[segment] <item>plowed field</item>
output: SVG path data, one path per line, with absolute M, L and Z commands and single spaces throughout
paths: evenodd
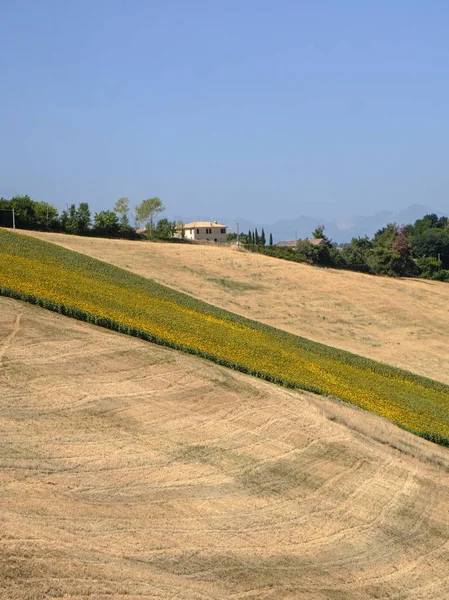
M 220 599 L 364 599 L 377 598 L 434 600 L 449 597 L 449 451 L 401 430 L 377 416 L 312 394 L 293 392 L 217 366 L 209 362 L 92 326 L 10 299 L 0 298 L 0 597 L 7 600 L 141 598 Z

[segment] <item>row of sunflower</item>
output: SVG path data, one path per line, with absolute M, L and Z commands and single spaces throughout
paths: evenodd
M 335 396 L 383 416 L 403 427 L 435 441 L 449 445 L 449 386 L 290 334 L 217 308 L 111 265 L 43 241 L 2 230 L 0 234 L 0 293 L 35 303 L 70 316 L 198 355 L 233 368 L 280 384 Z

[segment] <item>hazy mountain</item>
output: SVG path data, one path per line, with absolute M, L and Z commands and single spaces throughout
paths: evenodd
M 436 212 L 432 207 L 421 205 L 413 205 L 398 212 L 379 211 L 369 216 L 356 215 L 338 218 L 327 218 L 322 215 L 312 216 L 305 214 L 297 218 L 280 220 L 273 223 L 253 223 L 244 219 L 240 219 L 240 231 L 245 232 L 258 226 L 259 233 L 263 226 L 265 233 L 272 233 L 274 241 L 287 240 L 310 237 L 314 229 L 319 225 L 324 225 L 327 236 L 337 243 L 349 241 L 353 237 L 368 235 L 370 237 L 383 227 L 392 222 L 403 224 L 411 223 L 429 213 Z M 232 232 L 236 228 L 230 228 Z

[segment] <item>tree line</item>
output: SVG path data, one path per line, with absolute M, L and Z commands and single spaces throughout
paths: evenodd
M 257 228 L 239 236 L 239 240 L 247 249 L 288 260 L 322 266 L 352 270 L 366 273 L 393 276 L 418 277 L 449 282 L 449 217 L 427 214 L 413 224 L 401 225 L 390 223 L 376 232 L 373 237 L 354 237 L 349 243 L 337 245 L 325 235 L 324 226 L 316 227 L 312 237 L 322 240 L 317 246 L 306 240 L 298 240 L 295 248 L 274 246 L 272 234 L 267 238 L 263 228 L 259 234 Z M 27 194 L 9 199 L 0 198 L 0 226 L 11 227 L 13 208 L 16 228 L 61 232 L 71 234 L 134 239 L 139 238 L 136 229 L 143 226 L 147 237 L 163 240 L 171 240 L 177 231 L 183 237 L 182 222 L 170 221 L 164 218 L 155 222 L 158 215 L 166 209 L 158 197 L 144 199 L 131 210 L 128 198 L 122 197 L 116 201 L 112 210 L 105 210 L 92 214 L 87 202 L 72 204 L 60 213 L 56 207 L 46 202 L 32 200 Z M 236 240 L 237 234 L 228 234 L 228 241 Z
M 15 226 L 20 229 L 25 229 L 60 232 L 71 234 L 133 239 L 137 238 L 136 228 L 144 226 L 150 237 L 170 237 L 177 225 L 164 219 L 155 224 L 155 217 L 166 209 L 158 197 L 145 199 L 131 210 L 128 197 L 123 197 L 117 200 L 112 210 L 105 210 L 92 214 L 87 202 L 72 204 L 60 213 L 56 207 L 46 202 L 32 200 L 28 195 L 19 195 L 8 199 L 0 197 L 0 226 L 11 227 L 14 208 Z M 129 223 L 132 218 L 134 227 Z
M 312 237 L 323 240 L 317 246 L 307 240 L 298 240 L 295 248 L 273 246 L 272 242 L 267 246 L 261 240 L 261 236 L 256 237 L 255 232 L 251 232 L 245 239 L 245 245 L 247 249 L 284 259 L 316 265 L 357 271 L 372 274 L 392 276 L 415 277 L 444 281 L 449 281 L 449 218 L 444 216 L 439 217 L 435 214 L 427 214 L 413 224 L 401 225 L 391 223 L 380 229 L 372 236 L 354 237 L 349 243 L 337 245 L 325 235 L 324 226 L 316 227 Z
M 249 230 L 247 234 L 241 232 L 237 237 L 237 233 L 233 232 L 227 234 L 227 241 L 232 242 L 236 241 L 238 236 L 239 242 L 245 246 L 251 247 L 253 246 L 262 247 L 266 246 L 267 242 L 265 232 L 263 227 L 259 236 L 257 227 L 255 230 Z M 269 235 L 268 245 L 271 247 L 273 246 L 273 237 L 271 233 Z

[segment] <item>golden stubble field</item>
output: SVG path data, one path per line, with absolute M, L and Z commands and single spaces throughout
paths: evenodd
M 286 390 L 195 358 L 67 318 L 24 303 L 0 297 L 0 598 L 7 600 L 38 600 L 50 598 L 105 600 L 110 598 L 212 600 L 322 599 L 361 600 L 376 598 L 435 600 L 449 597 L 449 451 L 402 431 L 379 417 L 321 397 Z
M 449 284 L 423 280 L 388 278 L 307 266 L 247 252 L 239 252 L 231 247 L 183 245 L 88 238 L 57 233 L 23 232 L 106 261 L 182 291 L 221 307 L 296 334 L 449 383 Z

